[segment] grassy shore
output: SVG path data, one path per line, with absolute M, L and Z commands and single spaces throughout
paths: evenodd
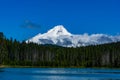
M 88 67 L 76 66 L 26 66 L 14 65 L 0 65 L 0 68 L 86 68 Z M 92 67 L 91 66 L 91 68 L 92 68 Z
M 15 65 L 17 66 L 7 65 L 0 65 L 0 68 L 33 68 L 33 66 L 21 66 Z M 35 67 L 35 66 L 34 65 L 34 67 Z
M 25 66 L 13 65 L 15 66 L 11 65 L 0 65 L 0 68 L 97 68 L 95 69 L 100 68 L 98 69 L 102 68 L 100 69 L 106 69 L 104 68 L 109 69 L 107 68 L 112 69 L 120 69 L 120 68 L 116 67 L 118 68 L 114 67 L 90 67 L 76 66 L 66 66 L 68 67 L 64 66 Z

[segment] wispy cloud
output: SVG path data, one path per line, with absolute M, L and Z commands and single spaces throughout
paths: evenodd
M 32 29 L 39 28 L 42 27 L 38 24 L 34 23 L 33 22 L 29 20 L 26 20 L 22 23 L 21 27 L 23 28 L 27 28 Z

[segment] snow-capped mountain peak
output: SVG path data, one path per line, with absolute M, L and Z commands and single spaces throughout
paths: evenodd
M 69 36 L 73 35 L 67 31 L 64 27 L 63 25 L 59 25 L 57 26 L 56 26 L 52 29 L 51 29 L 46 33 L 48 36 L 57 37 L 64 35 Z
M 32 42 L 40 44 L 51 44 L 67 47 L 78 47 L 82 46 L 95 45 L 114 42 L 120 41 L 120 36 L 114 36 L 103 34 L 94 34 L 88 35 L 87 33 L 82 35 L 74 35 L 70 33 L 65 29 L 63 25 L 57 25 L 59 26 L 55 26 L 52 30 L 51 28 L 47 33 L 41 34 L 39 34 L 32 38 L 26 41 L 27 43 Z

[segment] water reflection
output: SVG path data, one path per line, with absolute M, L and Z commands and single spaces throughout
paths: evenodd
M 0 72 L 4 71 L 2 72 L 4 73 L 0 73 L 0 77 L 1 75 L 3 79 L 0 79 L 1 80 L 14 80 L 12 79 L 17 80 L 120 80 L 120 69 L 97 69 L 85 68 L 79 69 L 81 68 L 6 68 L 4 69 L 0 69 Z
M 4 68 L 0 68 L 0 72 L 4 72 Z

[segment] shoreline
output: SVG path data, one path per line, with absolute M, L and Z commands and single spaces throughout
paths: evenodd
M 55 67 L 57 66 L 17 66 L 5 65 L 0 65 L 0 68 L 88 68 L 101 69 L 120 69 L 120 68 L 112 67 L 86 67 L 78 66 L 80 67 L 76 66 L 71 66 L 67 67 L 61 66 Z
M 72 66 L 68 67 L 60 66 L 56 67 L 58 66 L 20 66 L 16 65 L 18 66 L 5 65 L 0 65 L 0 68 L 86 68 L 84 67 L 80 67 Z

